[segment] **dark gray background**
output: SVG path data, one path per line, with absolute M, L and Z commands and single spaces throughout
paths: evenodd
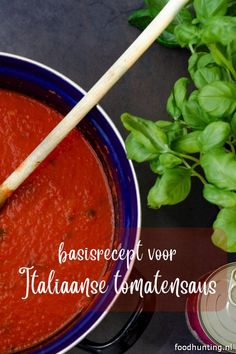
M 128 15 L 142 4 L 142 0 L 0 0 L 0 49 L 4 51 L 25 56 L 48 65 L 64 74 L 88 90 L 138 35 L 139 31 L 128 25 L 127 20 Z M 171 50 L 154 45 L 143 57 L 103 100 L 101 104 L 113 120 L 124 137 L 126 133 L 120 123 L 120 116 L 122 112 L 128 111 L 151 119 L 166 118 L 165 103 L 175 80 L 186 73 L 188 52 L 181 50 Z M 148 227 L 210 226 L 214 215 L 214 208 L 210 208 L 204 203 L 198 190 L 198 182 L 194 185 L 192 194 L 186 202 L 177 207 L 165 208 L 157 212 L 146 208 L 146 195 L 155 178 L 145 166 L 136 166 L 142 197 L 143 225 Z M 149 354 L 155 353 L 170 354 L 175 352 L 174 347 L 175 343 L 187 344 L 196 343 L 189 333 L 185 323 L 184 314 L 163 314 L 155 314 L 148 329 L 129 353 L 134 354 L 144 353 Z M 92 337 L 101 340 L 113 334 L 123 320 L 125 316 L 121 314 L 117 314 L 108 317 L 95 332 Z M 82 352 L 75 349 L 71 353 Z

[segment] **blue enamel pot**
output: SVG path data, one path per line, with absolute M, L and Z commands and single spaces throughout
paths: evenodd
M 138 186 L 132 163 L 127 160 L 123 141 L 112 121 L 101 107 L 97 105 L 80 124 L 78 128 L 82 131 L 98 156 L 103 165 L 106 174 L 115 191 L 113 199 L 116 217 L 116 240 L 123 249 L 128 250 L 135 249 L 139 239 L 140 225 L 140 202 Z M 120 333 L 108 343 L 98 345 L 84 339 L 100 322 L 109 311 L 116 300 L 118 296 L 115 292 L 112 282 L 114 281 L 114 273 L 119 271 L 122 276 L 120 282 L 126 281 L 130 274 L 133 263 L 127 271 L 126 261 L 117 261 L 109 278 L 109 291 L 103 295 L 99 295 L 88 310 L 77 317 L 71 324 L 51 338 L 35 347 L 28 350 L 29 353 L 64 353 L 80 343 L 80 347 L 90 352 L 99 353 L 103 352 L 122 353 L 135 342 L 144 329 L 150 318 L 144 318 L 140 306 Z M 6 53 L 0 53 L 0 82 L 2 88 L 13 90 L 37 99 L 51 106 L 64 115 L 82 98 L 85 93 L 83 89 L 72 81 L 49 67 L 28 59 Z

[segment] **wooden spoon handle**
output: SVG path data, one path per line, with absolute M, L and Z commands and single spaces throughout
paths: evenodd
M 47 136 L 22 163 L 4 182 L 0 187 L 0 204 L 3 204 L 13 191 L 17 189 L 24 181 L 49 154 L 65 137 L 102 98 L 112 87 L 144 53 L 171 22 L 180 10 L 189 0 L 170 0 L 162 10 L 149 25 L 132 44 L 111 67 L 99 80 L 81 100 Z

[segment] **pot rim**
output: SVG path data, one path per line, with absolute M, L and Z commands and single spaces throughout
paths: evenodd
M 23 56 L 5 52 L 0 52 L 0 57 L 7 57 L 15 59 L 21 61 L 29 63 L 47 71 L 60 78 L 80 92 L 84 95 L 87 93 L 80 85 L 76 83 L 65 75 L 50 67 L 37 61 Z M 136 250 L 141 234 L 141 204 L 139 188 L 138 182 L 135 170 L 132 161 L 128 160 L 128 162 L 132 175 L 134 184 L 137 203 L 137 220 L 135 228 L 136 228 L 136 233 L 134 249 Z M 80 342 L 91 332 L 95 329 L 106 316 L 109 312 L 112 307 L 117 300 L 120 294 L 117 293 L 101 315 L 98 318 L 89 329 L 69 345 L 64 348 L 56 353 L 62 354 L 72 349 Z M 122 148 L 125 150 L 125 145 L 122 137 L 120 133 L 111 119 L 104 109 L 103 109 L 99 104 L 95 106 L 98 110 L 103 116 L 109 124 L 117 137 Z M 133 268 L 136 257 L 130 262 L 130 267 L 123 278 L 122 283 L 128 280 L 129 277 Z

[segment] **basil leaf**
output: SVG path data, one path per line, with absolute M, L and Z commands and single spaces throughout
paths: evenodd
M 218 247 L 228 252 L 236 252 L 236 231 L 235 233 L 236 227 L 236 208 L 225 208 L 221 210 L 220 211 L 213 225 L 214 232 L 212 236 L 212 242 Z
M 150 167 L 153 172 L 157 174 L 161 175 L 165 172 L 165 168 L 160 162 L 159 158 L 157 158 L 153 160 L 150 163 Z
M 176 26 L 174 32 L 178 42 L 181 47 L 187 47 L 190 45 L 192 45 L 199 44 L 201 39 L 200 35 L 200 31 L 197 26 L 187 23 L 183 23 L 183 24 Z
M 213 65 L 215 65 L 215 63 L 214 59 L 211 54 L 204 52 L 194 52 L 190 57 L 188 63 L 188 69 L 191 76 L 193 79 L 195 72 L 199 69 L 204 68 Z
M 174 141 L 172 145 L 171 146 L 173 150 L 181 152 L 190 153 L 195 153 L 200 152 L 200 147 L 198 142 L 198 138 L 201 132 L 199 131 L 196 131 L 189 133 L 178 139 Z
M 150 162 L 150 166 L 151 170 L 155 173 L 162 174 L 168 169 L 175 167 L 181 164 L 183 160 L 169 153 L 163 153 L 165 154 L 161 154 L 160 157 L 155 159 Z
M 215 65 L 215 62 L 213 56 L 209 53 L 203 53 L 203 55 L 199 57 L 199 59 L 197 63 L 197 68 L 199 69 L 207 67 L 212 67 L 210 66 Z
M 204 27 L 201 30 L 201 39 L 202 43 L 206 44 L 219 43 L 226 45 L 230 42 L 234 40 L 235 40 L 236 26 L 236 19 L 235 17 L 225 16 L 221 16 L 223 17 L 214 18 L 210 18 L 204 23 Z
M 165 46 L 166 47 L 174 48 L 179 46 L 178 41 L 177 43 L 176 35 L 175 37 L 173 26 L 169 25 L 165 31 L 163 31 L 161 35 L 157 38 L 157 42 L 161 45 Z
M 147 27 L 147 25 L 151 22 L 167 3 L 169 0 L 145 0 L 146 7 L 136 11 L 130 15 L 129 19 L 129 23 L 134 26 L 141 30 Z M 168 47 L 177 47 L 178 45 L 174 31 L 176 25 L 181 23 L 190 22 L 192 21 L 192 16 L 190 12 L 187 8 L 183 8 L 176 16 L 169 26 L 164 30 L 157 40 L 157 42 Z
M 169 145 L 173 140 L 174 140 L 183 135 L 183 125 L 181 121 L 176 121 L 172 122 L 168 121 L 159 120 L 154 123 L 158 126 L 158 127 L 162 129 L 163 132 L 165 132 L 168 138 Z
M 138 138 L 137 140 L 135 136 L 132 132 L 127 138 L 125 142 L 127 154 L 128 158 L 137 162 L 141 162 L 148 161 L 154 159 L 157 155 L 156 151 L 155 150 L 148 140 L 147 140 L 145 144 L 140 143 Z
M 232 40 L 234 41 L 229 42 L 227 46 L 227 56 L 229 60 L 230 61 L 231 61 L 234 68 L 236 71 L 236 40 Z
M 199 103 L 203 110 L 204 110 L 212 116 L 223 117 L 231 115 L 236 109 L 236 84 L 232 82 L 222 81 L 217 81 L 208 85 L 207 85 L 200 90 L 198 98 Z
M 213 44 L 208 44 L 208 46 L 214 59 L 216 64 L 223 68 L 227 69 L 228 70 L 228 74 L 227 80 L 228 80 L 230 76 L 229 75 L 231 72 L 232 68 L 231 67 L 231 58 L 229 61 L 227 58 L 227 52 L 226 47 L 219 43 L 211 43 Z M 230 73 L 229 72 L 230 70 Z
M 167 132 L 169 129 L 173 124 L 172 122 L 164 120 L 159 120 L 154 123 L 165 132 Z
M 196 101 L 198 97 L 199 91 L 198 90 L 194 90 L 194 92 L 193 90 L 189 97 L 189 101 Z
M 188 195 L 190 191 L 191 187 L 191 173 L 190 169 L 188 169 L 181 167 L 177 167 L 169 170 L 166 170 L 162 176 L 158 178 L 155 184 L 149 192 L 148 197 L 148 205 L 153 208 L 159 208 L 163 205 L 173 205 L 179 203 L 185 199 Z
M 212 67 L 207 67 L 201 68 L 196 71 L 193 76 L 193 80 L 195 84 L 196 87 L 200 89 L 209 84 L 213 83 L 213 82 L 222 80 L 224 78 L 223 74 L 222 69 L 216 66 Z
M 168 141 L 169 145 L 175 140 L 180 137 L 183 136 L 183 131 L 184 133 L 183 127 L 180 121 L 175 121 L 169 128 L 166 133 L 168 138 Z
M 167 169 L 175 167 L 181 164 L 182 162 L 182 160 L 176 156 L 172 155 L 174 154 L 167 153 L 163 153 L 165 154 L 161 154 L 159 158 L 160 163 L 163 167 Z
M 195 98 L 196 94 L 194 94 L 195 97 L 190 96 L 189 100 L 185 105 L 183 108 L 183 112 L 182 112 L 184 120 L 188 126 L 188 127 L 199 130 L 203 129 L 211 122 L 216 118 L 212 117 L 205 112 L 200 106 L 198 102 Z
M 147 143 L 147 138 L 151 144 L 157 153 L 158 152 L 164 152 L 168 151 L 168 140 L 166 135 L 154 122 L 143 119 L 139 117 L 133 116 L 128 113 L 124 113 L 121 117 L 122 122 L 125 128 L 130 131 L 139 135 L 136 136 L 136 138 L 139 142 L 140 143 L 144 145 Z
M 196 52 L 191 55 L 191 56 L 189 60 L 188 69 L 190 73 L 191 77 L 195 84 L 197 88 L 201 88 L 206 85 L 215 81 L 222 80 L 225 78 L 228 79 L 228 75 L 226 71 L 221 67 L 217 65 L 216 64 L 214 59 L 212 55 L 208 53 L 202 52 Z
M 190 83 L 188 78 L 183 77 L 183 78 L 178 79 L 174 86 L 174 96 L 177 107 L 181 110 L 182 110 L 183 106 L 185 103 L 187 99 L 187 91 L 189 84 Z
M 155 122 L 126 114 L 122 115 L 122 121 L 125 127 L 131 132 L 126 141 L 127 156 L 138 162 L 148 161 L 153 172 L 158 174 L 159 178 L 151 189 L 148 196 L 148 206 L 158 208 L 164 205 L 177 204 L 186 198 L 191 188 L 191 175 L 198 175 L 204 184 L 203 194 L 206 200 L 222 208 L 214 224 L 214 232 L 212 239 L 217 246 L 227 251 L 236 252 L 236 153 L 227 151 L 224 146 L 230 146 L 233 152 L 236 138 L 236 30 L 236 2 L 231 0 L 192 0 L 190 5 L 185 7 L 156 41 L 167 46 L 176 46 L 189 47 L 193 53 L 190 58 L 188 67 L 190 75 L 194 84 L 193 91 L 188 98 L 189 79 L 185 78 L 179 79 L 175 84 L 167 102 L 167 110 L 174 120 L 169 122 L 163 120 Z M 162 9 L 169 0 L 144 0 L 145 7 L 132 14 L 129 19 L 130 23 L 143 30 Z M 196 156 L 197 163 L 192 162 L 192 168 L 186 168 L 183 164 L 184 160 L 178 156 L 182 153 L 191 159 L 191 154 L 200 153 L 200 163 L 209 184 L 205 184 L 204 179 L 194 170 L 198 164 L 198 156 Z M 193 3 L 196 16 L 193 20 L 190 10 Z
M 203 169 L 206 177 L 208 181 L 212 184 L 216 185 L 218 188 L 230 190 L 236 190 L 236 163 L 235 154 L 230 152 L 226 152 L 222 147 L 217 149 L 211 150 L 205 153 L 201 158 L 200 162 Z
M 143 30 L 149 25 L 153 18 L 148 8 L 144 8 L 136 11 L 130 15 L 128 20 L 130 24 L 136 27 L 141 30 Z
M 204 198 L 209 202 L 218 206 L 223 207 L 229 208 L 236 207 L 236 193 L 228 191 L 224 189 L 220 189 L 215 186 L 210 184 L 206 184 L 205 186 L 204 184 L 203 194 Z
M 203 22 L 209 18 L 211 17 L 215 17 L 222 16 L 226 14 L 228 5 L 228 1 L 226 0 L 194 0 L 194 6 L 196 13 L 198 19 Z
M 168 113 L 175 119 L 177 119 L 181 117 L 181 110 L 177 107 L 174 95 L 174 93 L 172 92 L 167 101 L 167 105 L 166 108 Z
M 236 113 L 235 113 L 232 118 L 231 123 L 231 127 L 233 134 L 234 138 L 236 138 Z
M 186 23 L 190 23 L 192 20 L 192 16 L 190 12 L 187 8 L 183 8 L 176 16 L 169 26 L 164 30 L 157 40 L 159 43 L 168 47 L 174 47 L 178 46 L 178 44 L 174 31 L 175 27 L 179 24 Z M 152 14 L 153 18 L 161 11 L 168 2 L 168 0 L 146 0 L 145 2 L 149 9 Z
M 176 119 L 180 117 L 181 116 L 181 112 L 185 103 L 187 99 L 187 91 L 189 83 L 189 79 L 184 77 L 178 80 L 177 80 L 175 84 L 171 94 L 167 102 L 167 110 L 172 117 Z
M 213 122 L 208 125 L 198 137 L 198 141 L 200 146 L 201 151 L 205 152 L 211 149 L 224 146 L 225 143 L 229 137 L 231 130 L 230 124 L 226 122 L 219 121 L 217 122 Z
M 236 4 L 235 0 L 233 0 L 229 3 L 228 8 L 227 15 L 232 16 L 236 16 Z
M 197 69 L 197 65 L 200 58 L 206 54 L 203 52 L 195 52 L 189 57 L 188 64 L 188 70 L 192 78 L 194 74 Z

